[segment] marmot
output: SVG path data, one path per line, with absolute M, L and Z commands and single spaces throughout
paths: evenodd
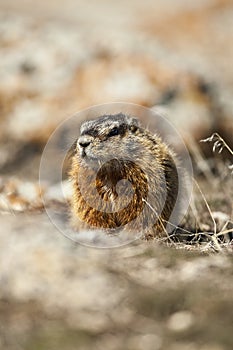
M 80 228 L 80 223 L 85 223 L 84 227 L 105 229 L 109 231 L 116 231 L 120 229 L 135 230 L 143 232 L 145 237 L 154 237 L 166 234 L 166 226 L 178 198 L 178 175 L 174 153 L 162 141 L 159 136 L 151 134 L 147 129 L 143 128 L 136 118 L 120 113 L 111 115 L 104 115 L 94 120 L 85 122 L 81 125 L 80 136 L 72 146 L 72 161 L 70 175 L 73 186 L 72 209 L 73 216 L 71 225 L 75 228 Z

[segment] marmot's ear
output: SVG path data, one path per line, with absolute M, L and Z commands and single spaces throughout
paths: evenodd
M 139 126 L 140 128 L 140 123 L 138 119 L 134 118 L 130 118 L 129 127 L 129 129 L 133 132 L 135 132 L 138 128 Z
M 135 132 L 137 131 L 138 127 L 139 126 L 137 126 L 133 124 L 129 126 L 130 131 L 134 133 Z

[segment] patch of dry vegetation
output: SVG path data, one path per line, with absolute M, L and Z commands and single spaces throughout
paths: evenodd
M 232 252 L 233 227 L 232 212 L 233 214 L 232 199 L 233 194 L 232 187 L 232 164 L 227 164 L 228 160 L 218 157 L 208 160 L 203 157 L 200 150 L 197 145 L 191 149 L 195 153 L 194 158 L 197 162 L 197 167 L 199 167 L 199 175 L 194 182 L 194 190 L 188 213 L 181 227 L 177 227 L 173 234 L 176 244 L 182 247 L 192 249 L 200 249 L 203 251 Z M 213 152 L 218 152 L 218 156 L 225 150 L 233 158 L 233 151 L 218 133 L 214 133 L 208 138 L 200 141 L 213 143 Z

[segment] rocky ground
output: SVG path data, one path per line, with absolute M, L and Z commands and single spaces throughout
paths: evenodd
M 233 319 L 232 306 L 233 298 L 232 275 L 233 271 L 231 238 L 233 217 L 232 196 L 231 152 L 225 148 L 221 154 L 212 155 L 213 142 L 202 143 L 198 141 L 217 131 L 232 149 L 233 113 L 232 32 L 233 4 L 231 0 L 171 1 L 122 2 L 101 1 L 88 4 L 82 0 L 40 2 L 0 0 L 0 229 L 0 348 L 9 350 L 36 349 L 103 349 L 229 350 L 233 347 L 232 327 Z M 135 241 L 117 248 L 99 249 L 76 243 L 61 234 L 50 220 L 48 214 L 60 215 L 60 225 L 67 212 L 66 200 L 70 193 L 65 171 L 61 174 L 63 181 L 64 198 L 55 170 L 61 153 L 69 146 L 66 133 L 54 152 L 47 154 L 48 169 L 43 169 L 51 181 L 38 183 L 39 167 L 44 148 L 52 132 L 70 116 L 92 105 L 116 101 L 135 103 L 150 108 L 160 105 L 184 139 L 192 158 L 195 180 L 200 185 L 194 185 L 192 219 L 185 223 L 187 230 L 193 234 L 197 231 L 217 234 L 208 240 L 195 236 L 192 242 Z M 99 247 L 109 245 L 109 237 L 98 237 L 94 234 L 87 237 Z M 78 114 L 76 119 L 79 124 L 84 114 Z M 46 202 L 46 213 L 41 195 Z M 86 237 L 86 232 L 82 232 L 80 237 Z

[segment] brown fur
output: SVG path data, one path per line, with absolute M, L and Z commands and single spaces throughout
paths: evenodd
M 110 116 L 103 116 L 95 121 L 82 124 L 79 142 L 91 139 L 90 143 L 85 149 L 86 155 L 82 156 L 83 148 L 79 145 L 73 145 L 72 161 L 70 175 L 73 185 L 72 211 L 73 215 L 72 224 L 75 229 L 79 229 L 82 223 L 91 228 L 139 230 L 143 230 L 146 236 L 162 236 L 165 232 L 164 228 L 172 213 L 178 194 L 178 176 L 173 154 L 158 136 L 150 134 L 148 130 L 141 128 L 136 119 L 121 114 Z M 129 186 L 122 187 L 121 195 L 117 186 L 121 180 L 126 180 Z M 119 134 L 113 136 L 109 134 L 115 124 Z M 90 161 L 91 157 L 95 158 L 94 162 Z

